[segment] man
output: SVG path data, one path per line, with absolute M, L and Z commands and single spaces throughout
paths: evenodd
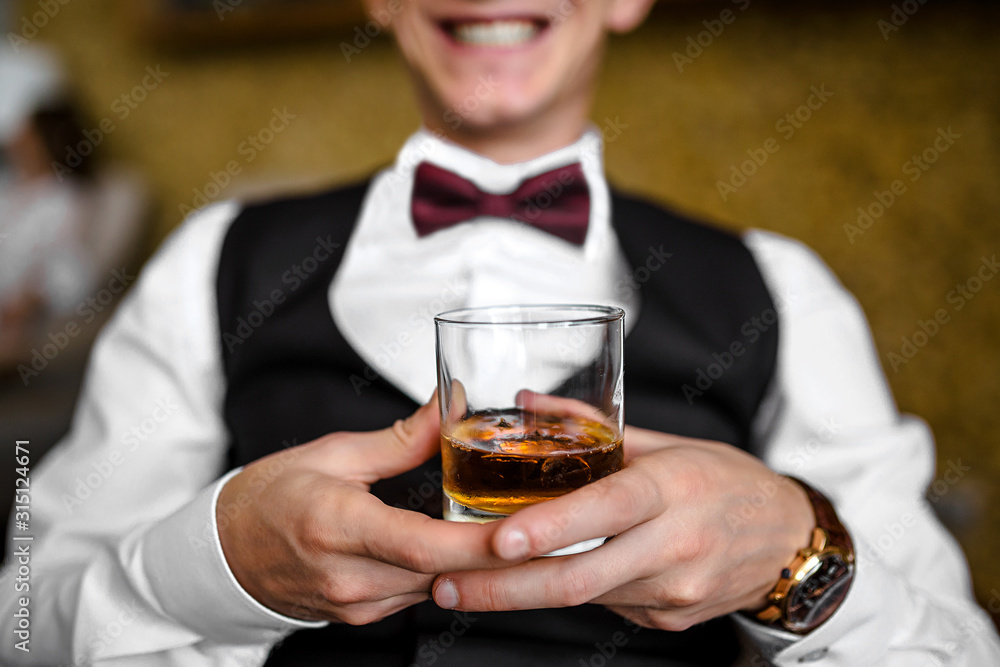
M 630 30 L 644 18 L 649 0 L 593 0 L 576 4 L 454 0 L 370 1 L 372 14 L 387 17 L 413 76 L 425 128 L 405 145 L 395 165 L 362 186 L 248 206 L 226 203 L 199 213 L 166 243 L 97 345 L 72 433 L 36 472 L 30 655 L 4 645 L 0 654 L 21 664 L 226 665 L 588 664 L 651 665 L 731 664 L 736 655 L 734 623 L 777 664 L 990 665 L 1000 654 L 995 634 L 972 601 L 962 556 L 920 499 L 932 472 L 931 440 L 923 424 L 896 414 L 856 304 L 808 249 L 764 232 L 737 238 L 608 191 L 597 138 L 586 123 L 606 32 Z M 627 308 L 625 419 L 628 468 L 586 488 L 490 525 L 458 524 L 432 519 L 438 427 L 435 401 L 410 413 L 434 388 L 430 314 L 451 307 L 525 301 L 613 303 Z M 616 537 L 591 552 L 560 558 L 533 557 L 605 534 Z M 811 545 L 824 556 L 819 578 L 798 553 Z M 17 628 L 17 601 L 4 600 L 4 634 Z M 795 604 L 776 609 L 769 593 L 788 590 Z

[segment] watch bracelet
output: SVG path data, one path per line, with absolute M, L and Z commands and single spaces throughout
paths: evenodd
M 828 536 L 828 544 L 842 547 L 852 554 L 854 553 L 853 541 L 829 500 L 821 493 L 805 482 L 795 477 L 786 475 L 785 477 L 799 485 L 805 492 L 813 508 L 817 526 L 825 530 Z
M 821 493 L 805 482 L 795 477 L 785 475 L 786 479 L 795 483 L 805 492 L 813 508 L 816 524 L 814 530 L 821 529 L 826 535 L 826 547 L 836 547 L 845 550 L 852 562 L 854 553 L 853 541 L 829 500 Z M 765 624 L 786 629 L 790 629 L 785 622 L 783 608 L 772 602 L 762 610 L 755 612 L 744 612 L 747 616 Z M 786 577 L 783 573 L 789 569 L 785 568 L 782 575 L 772 589 L 772 594 L 777 591 Z M 800 551 L 792 560 L 792 564 L 798 559 Z

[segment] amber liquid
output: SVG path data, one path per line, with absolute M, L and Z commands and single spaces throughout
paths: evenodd
M 558 497 L 622 469 L 624 462 L 622 439 L 604 424 L 586 418 L 540 415 L 516 409 L 489 411 L 473 414 L 442 435 L 443 489 L 453 501 L 476 510 L 504 515 L 533 504 Z

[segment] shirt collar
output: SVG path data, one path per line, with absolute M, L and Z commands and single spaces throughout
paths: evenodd
M 500 164 L 449 141 L 424 128 L 413 134 L 400 151 L 393 169 L 397 176 L 411 178 L 417 166 L 422 162 L 429 162 L 467 178 L 483 191 L 501 194 L 512 192 L 524 180 L 565 165 L 580 162 L 589 181 L 591 175 L 603 174 L 603 140 L 598 129 L 592 125 L 573 143 L 557 150 L 527 161 L 511 164 Z

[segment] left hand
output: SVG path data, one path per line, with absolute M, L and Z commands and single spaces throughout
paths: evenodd
M 809 499 L 798 485 L 778 475 L 756 458 L 733 446 L 628 427 L 625 436 L 627 466 L 621 471 L 554 500 L 528 507 L 499 522 L 490 542 L 497 555 L 513 564 L 508 568 L 444 573 L 433 584 L 434 600 L 442 607 L 473 611 L 492 611 L 572 606 L 597 602 L 641 626 L 676 631 L 730 612 L 764 608 L 767 595 L 798 550 L 808 546 L 815 520 Z M 596 550 L 566 557 L 534 558 L 587 539 L 615 535 Z

